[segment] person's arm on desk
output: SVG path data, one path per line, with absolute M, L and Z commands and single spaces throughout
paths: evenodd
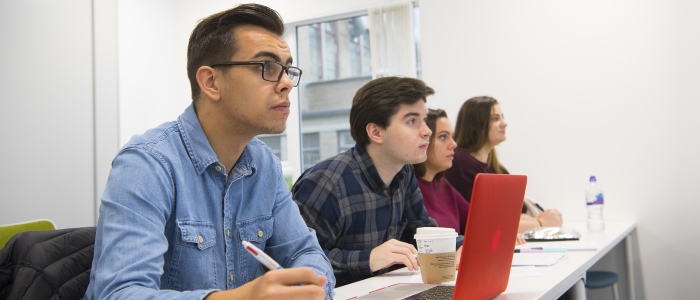
M 404 264 L 411 271 L 419 270 L 419 264 L 417 258 L 418 253 L 416 249 L 413 245 L 394 239 L 392 239 L 371 250 L 369 261 L 371 271 L 374 272 L 384 269 L 396 264 Z
M 413 245 L 396 239 L 391 239 L 387 241 L 365 240 L 372 234 L 355 233 L 349 232 L 349 224 L 344 223 L 355 217 L 351 215 L 345 215 L 345 211 L 340 209 L 341 202 L 334 190 L 336 183 L 325 178 L 322 173 L 304 174 L 293 187 L 293 197 L 308 227 L 314 229 L 320 245 L 333 266 L 337 284 L 343 285 L 361 278 L 371 277 L 391 266 L 397 264 L 405 264 L 409 269 L 414 270 L 418 269 L 419 265 L 416 257 L 417 251 Z M 346 249 L 348 238 L 354 238 L 354 250 Z M 363 210 L 357 214 L 366 214 Z M 358 240 L 361 235 L 363 240 Z M 361 243 L 360 247 L 356 243 Z
M 522 214 L 519 225 L 518 232 L 524 232 L 532 229 L 538 227 L 558 227 L 562 226 L 563 222 L 562 215 L 558 210 L 554 209 L 548 209 L 541 212 L 537 218 L 532 217 L 526 214 Z
M 318 242 L 326 256 L 330 260 L 336 280 L 336 285 L 343 285 L 354 282 L 356 278 L 366 278 L 374 275 L 370 268 L 370 253 L 372 249 L 348 250 L 339 248 L 339 241 L 343 241 L 346 216 L 341 212 L 338 198 L 334 193 L 335 182 L 329 180 L 321 174 L 314 173 L 308 174 L 304 173 L 297 181 L 292 188 L 292 195 L 307 226 L 315 230 Z
M 456 252 L 455 261 L 455 267 L 458 271 L 459 267 L 459 264 L 461 259 L 461 255 L 463 247 L 464 246 L 460 246 L 457 250 Z

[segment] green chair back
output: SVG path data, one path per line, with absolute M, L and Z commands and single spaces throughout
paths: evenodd
M 40 219 L 21 223 L 10 224 L 6 225 L 0 225 L 0 249 L 3 248 L 9 239 L 16 234 L 23 231 L 36 230 L 55 230 L 55 225 L 52 221 L 44 219 Z

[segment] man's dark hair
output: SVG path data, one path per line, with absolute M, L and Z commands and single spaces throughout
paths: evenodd
M 370 144 L 370 140 L 366 130 L 367 124 L 373 123 L 382 128 L 386 128 L 389 124 L 391 117 L 398 111 L 401 104 L 412 105 L 419 101 L 427 101 L 426 97 L 434 94 L 434 90 L 419 79 L 402 77 L 384 77 L 373 80 L 366 84 L 358 90 L 354 97 L 350 114 L 350 128 L 352 137 L 359 145 L 366 146 Z
M 233 30 L 242 25 L 251 25 L 258 26 L 280 36 L 284 34 L 284 24 L 280 15 L 274 10 L 266 6 L 258 4 L 242 4 L 231 9 L 214 14 L 200 21 L 190 36 L 187 53 L 187 72 L 191 87 L 192 98 L 195 102 L 199 96 L 200 90 L 196 77 L 197 70 L 202 66 L 207 66 L 212 64 L 230 60 L 239 48 Z

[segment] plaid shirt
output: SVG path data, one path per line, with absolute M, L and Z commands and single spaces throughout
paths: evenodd
M 315 230 L 321 247 L 331 262 L 336 280 L 337 287 L 387 272 L 386 269 L 371 273 L 369 261 L 371 250 L 392 238 L 414 244 L 413 237 L 416 227 L 434 227 L 438 224 L 427 215 L 412 165 L 405 165 L 390 183 L 390 196 L 386 192 L 388 187 L 382 180 L 366 150 L 361 145 L 356 144 L 354 148 L 321 162 L 304 172 L 292 189 L 293 199 L 298 205 L 307 225 Z

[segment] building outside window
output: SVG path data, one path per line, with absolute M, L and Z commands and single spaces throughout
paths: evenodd
M 281 161 L 287 161 L 286 146 L 286 136 L 284 133 L 277 135 L 261 135 L 256 137 L 264 142 L 267 146 L 271 148 L 274 153 Z
M 371 80 L 371 62 L 366 12 L 364 15 L 352 16 L 331 21 L 296 26 L 298 59 L 299 67 L 304 71 L 299 89 L 301 133 L 303 137 L 302 142 L 302 169 L 304 170 L 321 160 L 337 154 L 341 150 L 338 132 L 346 131 L 349 137 L 349 113 L 355 91 Z M 355 144 L 350 138 L 350 148 Z
M 319 133 L 317 132 L 315 133 L 307 133 L 303 134 L 302 140 L 303 150 L 302 148 L 303 163 L 302 170 L 305 170 L 313 166 L 321 160 L 320 152 Z
M 341 153 L 346 151 L 353 147 L 355 143 L 351 135 L 350 130 L 343 130 L 337 132 L 338 140 L 338 152 Z
M 263 135 L 257 136 L 271 148 L 282 163 L 283 172 L 289 184 L 302 172 L 322 160 L 348 150 L 356 144 L 350 135 L 349 114 L 353 98 L 357 90 L 372 79 L 372 59 L 371 55 L 368 10 L 340 15 L 336 18 L 324 18 L 319 20 L 289 24 L 285 38 L 289 41 L 292 51 L 296 51 L 295 63 L 303 72 L 300 84 L 296 89 L 296 94 L 290 95 L 295 109 L 289 119 L 287 131 L 278 135 Z M 419 33 L 418 6 L 413 6 L 413 31 L 416 46 L 420 43 Z M 416 47 L 416 62 L 417 76 L 421 77 L 419 48 Z M 289 148 L 287 144 L 300 146 Z M 298 108 L 298 114 L 294 111 Z
M 371 80 L 372 76 L 369 27 L 367 11 L 329 21 L 308 23 L 296 26 L 297 48 L 297 59 L 299 67 L 303 70 L 302 80 L 298 88 L 300 103 L 300 127 L 302 138 L 302 171 L 319 161 L 345 151 L 354 146 L 355 143 L 350 134 L 349 115 L 353 97 L 358 89 Z M 415 41 L 419 43 L 419 31 L 418 6 L 413 8 Z M 313 146 L 304 145 L 311 133 L 316 134 L 308 140 Z M 418 70 L 420 76 L 420 66 Z

